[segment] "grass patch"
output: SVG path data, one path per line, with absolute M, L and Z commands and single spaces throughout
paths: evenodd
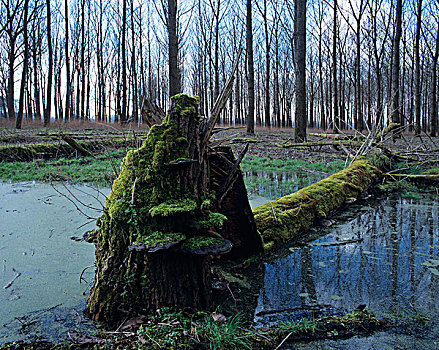
M 87 182 L 102 185 L 110 185 L 116 177 L 111 162 L 119 170 L 120 161 L 126 152 L 122 150 L 113 152 L 108 155 L 101 155 L 94 157 L 88 157 L 71 159 L 61 158 L 57 160 L 34 160 L 30 162 L 0 162 L 0 180 L 16 182 L 23 181 L 54 181 L 59 180 L 68 181 L 74 183 Z
M 251 156 L 246 156 L 241 163 L 241 167 L 243 171 L 249 171 L 286 172 L 293 172 L 303 170 L 305 169 L 311 171 L 323 172 L 329 174 L 337 172 L 345 167 L 345 161 L 338 160 L 326 163 L 313 161 L 313 159 L 308 160 L 292 159 L 275 159 L 264 157 L 263 158 Z

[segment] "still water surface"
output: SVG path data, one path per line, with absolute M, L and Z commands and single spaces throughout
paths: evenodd
M 92 225 L 80 227 L 88 221 L 67 198 L 58 193 L 49 184 L 23 183 L 19 184 L 0 183 L 0 343 L 22 339 L 31 340 L 46 339 L 55 341 L 67 335 L 67 328 L 80 328 L 85 321 L 80 311 L 86 306 L 84 293 L 93 279 L 93 269 L 88 269 L 84 274 L 84 279 L 80 284 L 79 277 L 83 268 L 94 263 L 94 246 L 84 242 L 76 242 L 70 239 L 71 236 L 81 236 L 86 230 L 93 229 Z M 83 186 L 69 186 L 68 189 L 58 184 L 57 189 L 67 195 L 70 190 L 74 196 L 85 205 L 90 205 L 98 209 L 104 198 L 103 194 L 91 188 Z M 96 212 L 79 204 L 81 210 L 92 216 L 96 216 Z
M 410 313 L 415 309 L 432 318 L 431 326 L 421 334 L 380 332 L 368 338 L 353 338 L 346 340 L 301 344 L 295 344 L 292 348 L 346 349 L 393 348 L 437 348 L 439 309 L 439 205 L 437 197 L 427 196 L 421 199 L 403 199 L 397 195 L 364 205 L 353 205 L 351 209 L 337 217 L 336 223 L 328 228 L 321 227 L 311 230 L 316 239 L 301 246 L 283 249 L 265 263 L 261 277 L 261 286 L 255 312 L 255 321 L 261 324 L 305 316 L 316 305 L 330 313 L 351 311 L 362 303 L 381 316 Z M 16 340 L 33 340 L 44 339 L 55 341 L 68 338 L 67 329 L 86 330 L 92 327 L 82 315 L 89 284 L 93 279 L 93 269 L 88 269 L 84 275 L 85 281 L 79 282 L 79 276 L 83 268 L 94 263 L 94 245 L 72 241 L 70 236 L 80 236 L 93 226 L 79 227 L 88 221 L 73 204 L 47 184 L 0 184 L 0 343 Z M 56 188 L 66 194 L 70 191 L 84 204 L 99 209 L 109 189 L 104 189 L 102 194 L 94 188 L 82 186 L 71 186 L 66 189 L 60 185 Z M 263 191 L 252 193 L 252 206 L 260 205 L 268 200 Z M 80 209 L 93 217 L 99 216 L 99 212 L 80 205 Z M 270 198 L 286 194 L 283 190 L 279 193 L 271 192 Z
M 255 314 L 255 321 L 268 324 L 279 321 L 310 315 L 315 306 L 328 313 L 343 313 L 352 311 L 359 305 L 364 304 L 379 316 L 396 318 L 401 317 L 408 318 L 417 312 L 432 318 L 431 326 L 420 334 L 400 334 L 380 333 L 368 338 L 355 338 L 338 342 L 331 341 L 308 344 L 309 348 L 387 348 L 423 348 L 434 349 L 438 348 L 439 331 L 437 327 L 439 320 L 439 204 L 437 196 L 426 196 L 421 199 L 404 199 L 399 196 L 393 196 L 377 201 L 373 201 L 367 206 L 357 206 L 343 215 L 344 218 L 329 228 L 314 228 L 312 234 L 323 236 L 300 247 L 287 249 L 277 257 L 266 263 L 263 286 L 260 291 Z

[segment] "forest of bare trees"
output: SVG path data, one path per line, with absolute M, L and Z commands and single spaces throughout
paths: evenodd
M 0 0 L 0 119 L 12 121 L 20 129 L 23 120 L 32 120 L 45 125 L 58 121 L 86 120 L 97 123 L 116 122 L 141 122 L 141 97 L 149 98 L 166 111 L 169 96 L 181 92 L 199 96 L 201 114 L 207 116 L 227 79 L 240 49 L 244 49 L 238 69 L 233 92 L 221 117 L 221 123 L 228 125 L 247 124 L 247 132 L 254 133 L 254 126 L 283 128 L 296 127 L 296 138 L 306 138 L 306 127 L 335 131 L 349 129 L 368 130 L 391 121 L 398 122 L 417 133 L 424 132 L 436 135 L 438 115 L 437 80 L 437 65 L 439 54 L 439 2 L 434 0 L 372 0 L 330 0 L 326 1 L 298 0 L 193 0 L 187 1 L 167 0 Z

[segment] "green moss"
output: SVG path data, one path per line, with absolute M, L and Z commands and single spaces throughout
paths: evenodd
M 145 246 L 152 247 L 160 245 L 165 245 L 169 243 L 181 241 L 187 238 L 186 237 L 185 235 L 180 233 L 164 233 L 159 231 L 155 231 L 150 234 L 146 237 L 143 237 L 141 243 L 143 243 Z
M 162 203 L 158 205 L 153 207 L 149 210 L 149 214 L 153 217 L 158 216 L 166 217 L 179 214 L 188 213 L 194 212 L 197 207 L 197 203 L 193 200 L 189 199 L 184 199 L 186 200 L 168 202 Z
M 432 168 L 434 169 L 430 169 L 424 172 L 425 175 L 439 175 L 439 168 Z
M 194 218 L 191 223 L 191 226 L 197 229 L 207 229 L 211 227 L 219 228 L 222 227 L 227 218 L 226 216 L 220 213 L 213 212 L 209 212 L 207 218 L 205 219 Z
M 344 161 L 338 160 L 327 162 L 318 162 L 310 160 L 292 159 L 282 159 L 251 156 L 247 156 L 242 160 L 241 167 L 243 171 L 262 171 L 285 172 L 298 172 L 304 169 L 312 171 L 313 170 L 331 174 L 344 168 Z
M 347 198 L 355 198 L 381 176 L 381 171 L 377 168 L 369 161 L 365 159 L 358 159 L 351 166 L 332 175 L 316 183 L 302 189 L 295 193 L 278 199 L 253 209 L 258 229 L 265 243 L 265 250 L 271 250 L 283 242 L 294 237 L 301 231 L 308 229 L 313 223 L 317 219 L 325 217 L 329 212 L 341 206 Z
M 212 237 L 197 236 L 188 239 L 184 241 L 181 247 L 184 250 L 193 250 L 201 248 L 213 246 L 220 245 L 224 242 L 224 239 Z
M 399 127 L 400 127 L 400 125 L 399 123 L 395 123 L 391 122 L 392 123 L 389 123 L 387 127 L 381 132 L 376 136 L 376 140 L 379 141 L 383 138 L 388 134 Z

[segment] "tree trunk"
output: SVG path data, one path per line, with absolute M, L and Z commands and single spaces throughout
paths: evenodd
M 399 124 L 401 120 L 400 115 L 400 53 L 400 43 L 402 28 L 402 0 L 397 0 L 396 11 L 396 20 L 394 36 L 393 42 L 392 77 L 392 85 L 391 96 L 392 100 L 391 109 L 391 122 Z
M 138 121 L 138 91 L 137 82 L 136 65 L 136 61 L 135 38 L 135 32 L 134 9 L 134 0 L 131 0 L 131 18 L 132 34 L 131 32 L 132 38 L 132 58 L 131 62 L 132 74 L 133 101 L 133 122 L 137 123 Z
M 23 68 L 21 80 L 19 100 L 19 107 L 17 116 L 16 121 L 16 129 L 21 129 L 23 115 L 24 103 L 24 97 L 27 78 L 28 72 L 29 49 L 28 36 L 28 5 L 29 1 L 25 0 L 24 5 L 23 33 L 24 49 Z
M 121 46 L 122 64 L 122 106 L 120 123 L 126 123 L 128 118 L 127 113 L 127 107 L 128 103 L 127 98 L 127 83 L 126 60 L 126 31 L 127 13 L 127 8 L 126 4 L 127 0 L 123 0 L 122 27 L 122 42 Z
M 252 0 L 246 0 L 246 39 L 247 61 L 247 81 L 248 101 L 247 120 L 246 118 L 247 132 L 249 134 L 254 134 L 255 102 L 254 77 L 253 45 L 252 8 Z
M 47 16 L 47 30 L 48 52 L 48 62 L 49 60 L 48 68 L 47 91 L 46 101 L 46 105 L 44 111 L 44 126 L 48 126 L 50 123 L 51 110 L 52 102 L 52 87 L 53 65 L 53 53 L 52 49 L 51 24 L 51 17 L 50 0 L 46 0 Z
M 81 75 L 81 100 L 80 119 L 83 120 L 85 119 L 85 94 L 86 90 L 85 67 L 85 29 L 86 31 L 85 24 L 85 0 L 82 0 L 81 21 L 81 61 L 80 65 Z
M 414 50 L 415 50 L 414 56 L 415 56 L 414 62 L 415 66 L 415 75 L 414 79 L 415 89 L 415 133 L 420 135 L 421 129 L 421 92 L 420 69 L 420 41 L 422 13 L 422 0 L 418 0 L 417 3 L 417 14 L 416 12 L 417 19 L 415 39 L 415 46 Z
M 340 121 L 338 105 L 338 93 L 337 70 L 337 9 L 338 5 L 337 0 L 334 0 L 334 5 L 333 34 L 332 59 L 333 69 L 332 74 L 333 72 L 333 104 L 334 132 L 338 133 L 340 128 Z
M 168 26 L 169 48 L 169 98 L 181 92 L 181 85 L 180 74 L 178 66 L 178 48 L 177 25 L 177 0 L 168 0 Z
M 10 50 L 8 56 L 9 56 L 8 65 L 9 65 L 8 70 L 8 75 L 7 96 L 8 118 L 12 120 L 15 118 L 15 109 L 14 86 L 14 82 L 15 60 L 15 39 L 10 39 Z
M 294 28 L 295 34 L 295 39 L 294 43 L 295 53 L 296 90 L 295 95 L 296 95 L 295 104 L 295 138 L 296 142 L 301 142 L 306 140 L 306 126 L 307 122 L 306 103 L 306 0 L 297 0 L 295 4 L 295 24 Z
M 71 97 L 70 74 L 70 67 L 69 44 L 69 23 L 68 4 L 68 0 L 65 0 L 65 46 L 66 68 L 66 91 L 65 114 L 65 120 L 67 123 L 70 119 L 70 102 Z
M 430 115 L 431 123 L 430 136 L 435 137 L 437 133 L 438 123 L 438 117 L 437 94 L 437 64 L 439 56 L 439 26 L 437 30 L 436 43 L 435 52 L 433 57 L 432 68 L 431 92 L 430 105 Z

